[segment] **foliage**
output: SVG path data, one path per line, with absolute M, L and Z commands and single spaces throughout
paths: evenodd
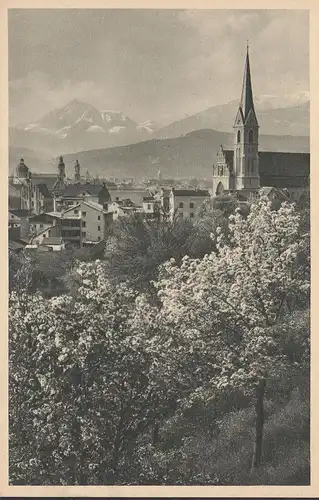
M 201 484 L 287 484 L 294 472 L 301 481 L 307 481 L 309 435 L 308 394 L 291 393 L 296 381 L 309 379 L 309 242 L 301 228 L 301 214 L 293 205 L 285 203 L 276 211 L 265 198 L 253 203 L 249 214 L 244 217 L 237 210 L 221 228 L 217 221 L 225 222 L 224 216 L 218 212 L 209 229 L 214 247 L 201 258 L 193 258 L 191 243 L 199 228 L 184 221 L 165 224 L 134 218 L 131 224 L 118 228 L 118 233 L 106 249 L 107 261 L 68 261 L 62 275 L 69 280 L 68 294 L 45 298 L 34 284 L 33 263 L 30 255 L 21 269 L 16 265 L 17 280 L 10 295 L 9 309 L 10 445 L 10 480 L 12 484 Z M 254 413 L 252 406 L 255 388 L 262 379 L 267 380 L 264 462 L 259 472 L 250 472 Z M 286 450 L 301 455 L 301 467 L 283 457 Z M 156 296 L 147 292 L 148 280 L 152 280 Z M 300 434 L 293 441 L 290 427 Z M 115 265 L 115 273 L 110 280 L 110 265 Z M 123 264 L 122 274 L 115 278 Z
M 167 396 L 154 377 L 154 365 L 156 353 L 146 332 L 136 330 L 135 294 L 124 285 L 112 286 L 106 279 L 103 266 L 98 262 L 81 264 L 77 268 L 78 280 L 82 282 L 77 291 L 76 299 L 65 295 L 45 300 L 38 294 L 29 297 L 26 309 L 22 298 L 13 292 L 10 298 L 10 432 L 11 482 L 18 484 L 103 484 L 118 481 L 121 474 L 122 464 L 134 449 L 134 442 L 153 422 L 161 410 L 164 401 L 167 406 Z
M 192 244 L 195 238 L 195 230 L 191 222 L 187 220 L 180 220 L 176 219 L 172 222 L 168 221 L 153 221 L 147 220 L 137 214 L 127 219 L 118 220 L 113 239 L 107 243 L 105 254 L 109 275 L 117 280 L 124 281 L 128 281 L 130 285 L 139 290 L 143 290 L 148 287 L 151 281 L 156 279 L 159 265 L 163 263 L 170 258 L 174 258 L 177 262 L 181 262 L 182 257 L 191 252 Z

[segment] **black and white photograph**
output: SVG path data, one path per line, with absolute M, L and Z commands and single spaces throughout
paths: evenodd
M 8 31 L 8 294 L 8 469 L 10 486 L 310 486 L 310 120 L 309 9 L 53 8 L 36 8 L 9 8 L 7 12 Z

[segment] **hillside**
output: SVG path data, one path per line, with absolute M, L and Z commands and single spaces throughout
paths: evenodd
M 116 177 L 120 178 L 131 177 L 139 178 L 143 177 L 154 178 L 160 169 L 163 177 L 170 178 L 197 177 L 210 178 L 212 166 L 215 160 L 218 149 L 221 143 L 226 148 L 232 149 L 233 135 L 213 130 L 201 130 L 187 134 L 182 137 L 158 140 L 151 140 L 122 147 L 84 151 L 76 154 L 65 155 L 66 164 L 73 164 L 77 158 L 83 169 L 89 169 L 92 173 L 110 177 Z M 309 152 L 309 137 L 280 136 L 260 136 L 260 150 L 274 151 Z
M 256 105 L 256 111 L 261 133 L 267 135 L 284 135 L 309 136 L 309 121 L 310 107 L 308 101 L 297 106 L 265 109 L 258 102 Z M 231 101 L 230 103 L 212 107 L 206 110 L 173 123 L 156 131 L 153 136 L 157 138 L 176 137 L 195 130 L 208 128 L 228 132 L 230 131 L 234 121 L 238 107 L 238 101 Z

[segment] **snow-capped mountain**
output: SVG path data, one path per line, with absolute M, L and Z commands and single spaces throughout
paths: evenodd
M 135 122 L 122 112 L 114 109 L 98 110 L 93 106 L 75 99 L 62 108 L 53 110 L 35 123 L 28 123 L 9 129 L 9 146 L 31 149 L 40 153 L 55 157 L 61 154 L 73 153 L 86 150 L 101 149 L 123 146 L 154 139 L 178 137 L 193 131 L 204 129 L 211 129 L 222 132 L 231 132 L 234 118 L 238 107 L 238 100 L 212 107 L 201 112 L 172 123 L 159 129 L 155 123 L 149 120 L 139 124 Z M 261 134 L 283 136 L 309 136 L 309 92 L 300 92 L 293 95 L 288 95 L 284 98 L 271 95 L 256 96 L 255 101 L 258 120 Z
M 153 132 L 151 121 L 140 124 L 136 123 L 119 110 L 98 110 L 91 105 L 75 99 L 63 107 L 52 111 L 34 123 L 27 123 L 10 129 L 10 144 L 16 146 L 22 146 L 34 149 L 40 148 L 44 151 L 57 155 L 59 150 L 65 153 L 81 150 L 112 147 L 147 140 Z

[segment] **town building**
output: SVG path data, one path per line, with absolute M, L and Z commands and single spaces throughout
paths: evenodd
M 93 202 L 82 201 L 71 207 L 62 213 L 60 220 L 61 236 L 65 242 L 78 247 L 93 245 L 107 238 L 113 219 L 113 214 L 101 205 Z
M 268 186 L 281 189 L 286 187 L 296 199 L 302 191 L 309 186 L 310 162 L 310 154 L 303 153 L 275 152 L 265 152 L 259 151 L 259 126 L 254 105 L 250 68 L 249 51 L 247 46 L 247 51 L 241 97 L 234 125 L 234 150 L 225 149 L 221 145 L 217 155 L 216 164 L 213 165 L 213 195 L 219 195 L 225 192 L 235 193 L 240 192 L 247 198 L 255 196 L 260 187 Z
M 65 250 L 65 243 L 61 237 L 59 236 L 50 236 L 45 238 L 44 238 L 42 242 L 42 246 L 46 247 L 51 251 L 58 251 Z
M 135 203 L 132 200 L 128 199 L 124 199 L 122 200 L 118 200 L 114 201 L 109 204 L 108 205 L 108 211 L 112 213 L 113 219 L 113 220 L 117 220 L 118 218 L 130 216 L 130 215 L 138 213 L 143 213 L 143 209 L 142 206 Z
M 22 158 L 16 169 L 15 175 L 9 177 L 9 207 L 15 209 L 28 209 L 32 213 L 41 213 L 49 210 L 53 210 L 53 197 L 48 188 L 47 183 L 43 181 L 42 177 L 35 176 L 34 177 Z
M 210 199 L 211 196 L 208 190 L 186 189 L 176 189 L 172 188 L 169 198 L 169 216 L 172 221 L 176 217 L 190 218 L 192 220 L 196 220 L 198 217 L 197 213 L 199 208 L 206 199 Z
M 9 209 L 8 214 L 8 223 L 9 239 L 22 238 L 29 238 L 30 225 L 29 220 L 29 210 L 25 209 Z
M 160 200 L 156 200 L 153 196 L 146 196 L 148 197 L 143 197 L 142 209 L 145 217 L 148 219 L 156 219 L 160 217 L 161 211 L 161 205 Z
M 46 227 L 42 229 L 36 234 L 31 236 L 28 244 L 36 247 L 43 245 L 44 245 L 44 241 L 52 237 L 60 237 L 60 233 L 61 233 L 59 225 L 53 224 L 52 226 Z
M 93 184 L 87 183 L 83 184 L 80 183 L 76 184 L 69 184 L 64 191 L 60 196 L 60 206 L 55 208 L 61 210 L 65 210 L 75 205 L 84 200 L 88 202 L 98 204 L 103 206 L 105 203 L 109 203 L 111 200 L 111 196 L 107 188 L 105 183 L 101 184 Z

